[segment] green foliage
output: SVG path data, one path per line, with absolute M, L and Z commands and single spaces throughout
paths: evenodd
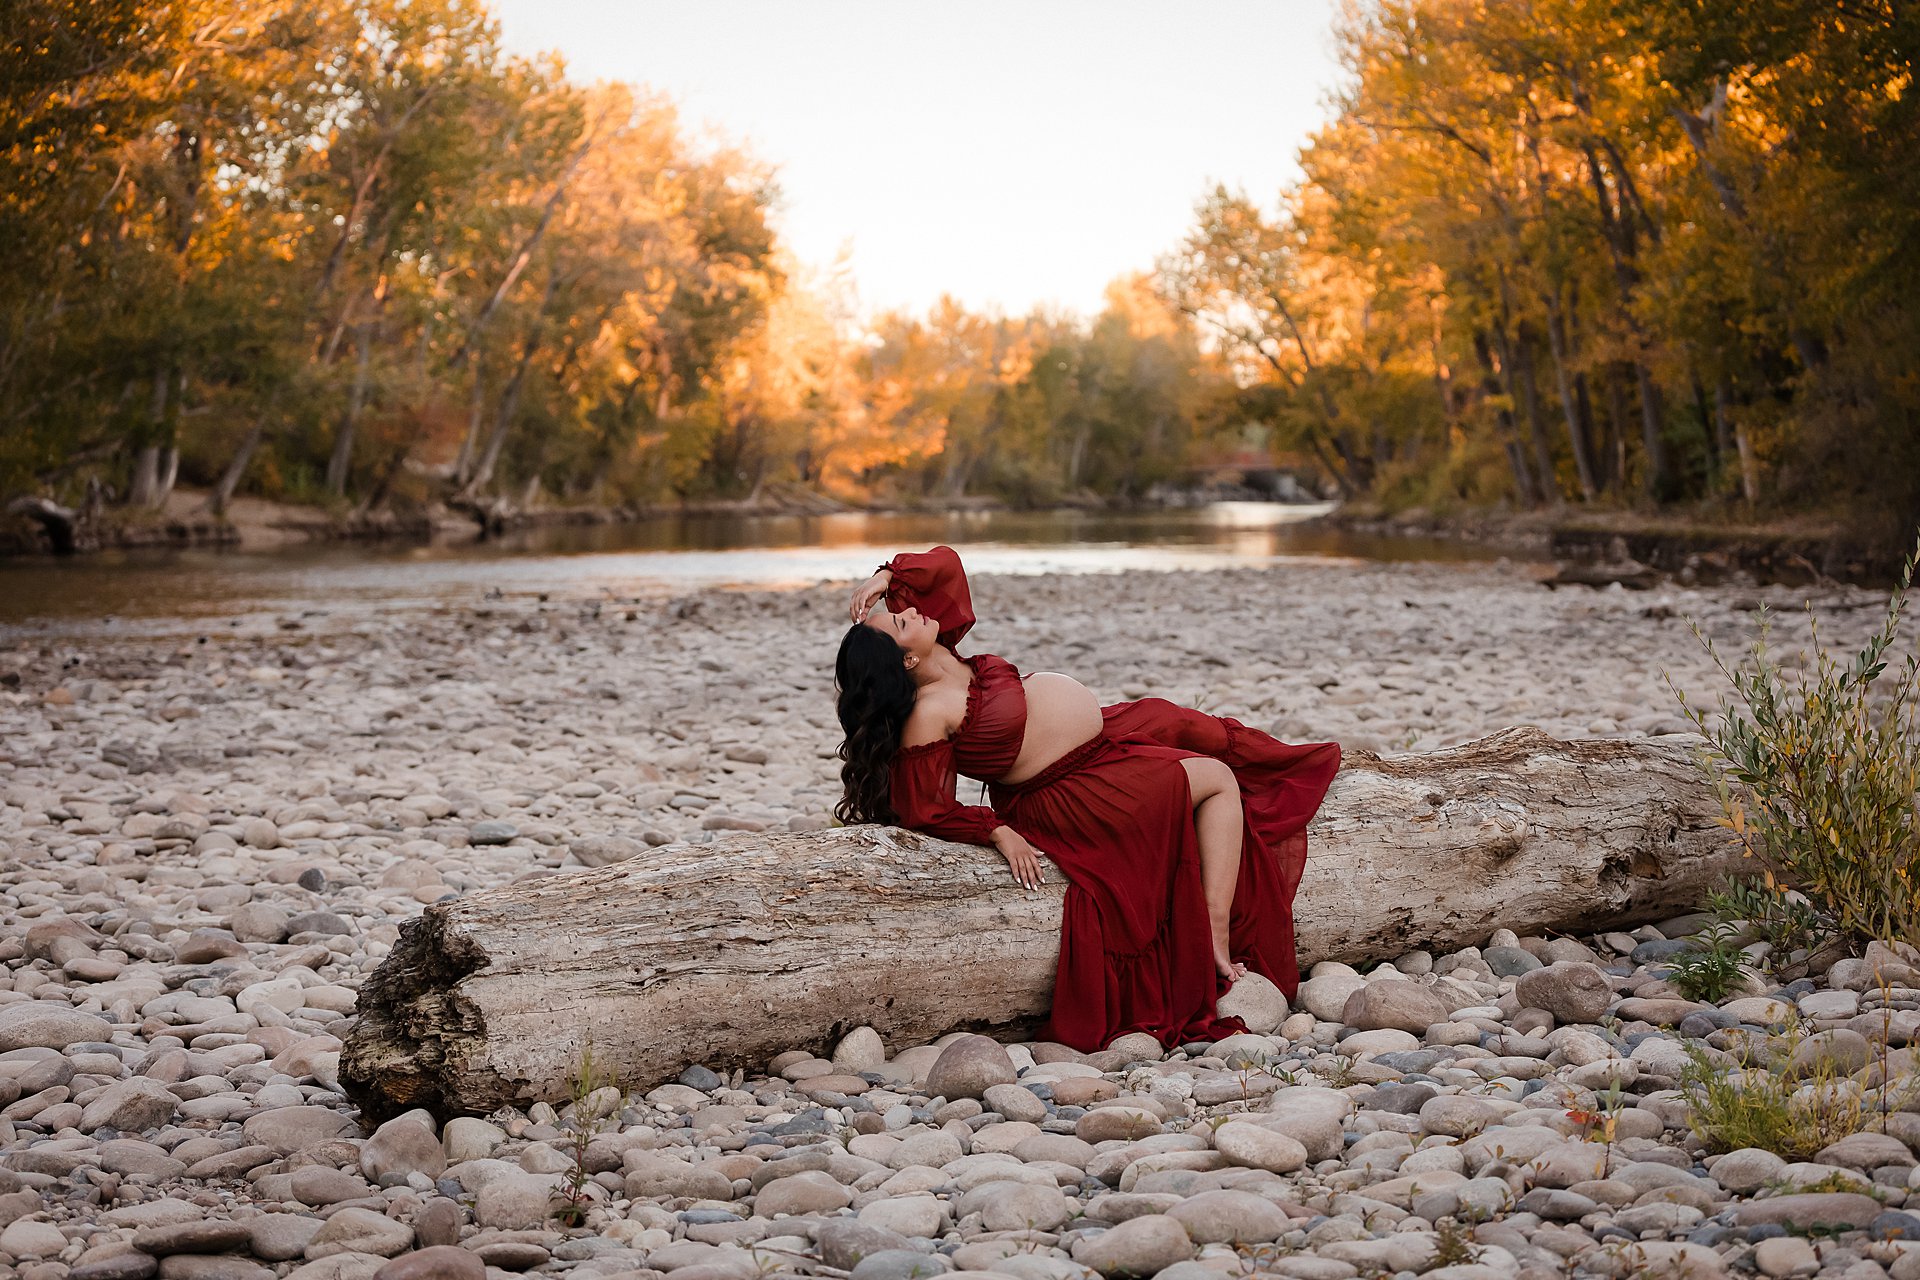
M 875 344 L 860 363 L 863 430 L 837 444 L 834 470 L 858 487 L 896 490 L 917 497 L 949 499 L 972 493 L 993 493 L 1018 506 L 1036 506 L 1091 494 L 1137 497 L 1211 453 L 1234 453 L 1231 429 L 1244 424 L 1244 414 L 1229 414 L 1230 423 L 1208 419 L 1228 381 L 1201 348 L 1192 327 L 1138 278 L 1123 278 L 1108 288 L 1108 306 L 1089 323 L 1039 313 L 1011 318 L 976 314 L 945 299 L 922 318 L 889 313 L 875 321 Z
M 1920 45 L 1920 16 L 1908 6 L 1810 6 L 1791 0 L 1712 5 L 1650 0 L 1541 0 L 1525 5 L 1460 4 L 1452 0 L 1362 0 L 1344 10 L 1335 37 L 1346 75 L 1330 120 L 1299 153 L 1304 178 L 1269 209 L 1221 188 L 1203 195 L 1187 240 L 1161 266 L 1165 286 L 1232 360 L 1238 386 L 1270 392 L 1269 422 L 1345 488 L 1392 506 L 1682 504 L 1701 514 L 1800 508 L 1844 524 L 1876 549 L 1897 546 L 1920 511 L 1920 383 L 1911 372 L 1920 337 L 1920 175 L 1904 158 L 1920 147 L 1910 51 Z
M 1453 1218 L 1447 1218 L 1436 1224 L 1435 1250 L 1428 1264 L 1429 1270 L 1449 1266 L 1474 1264 L 1479 1252 L 1474 1244 L 1470 1228 L 1464 1227 Z
M 677 497 L 756 498 L 773 486 L 802 485 L 857 496 L 886 488 L 943 498 L 990 491 L 1032 505 L 1086 492 L 1140 494 L 1184 465 L 1215 369 L 1190 329 L 1134 279 L 1095 320 L 984 317 L 944 304 L 923 320 L 887 316 L 860 333 L 847 279 L 798 271 L 773 231 L 773 175 L 750 156 L 691 137 L 669 102 L 621 84 L 580 84 L 553 58 L 509 54 L 486 7 L 468 0 L 260 0 L 237 9 L 216 0 L 29 0 L 11 20 L 0 84 L 0 233 L 13 269 L 0 277 L 0 502 L 34 492 L 78 506 L 91 492 L 141 518 L 180 484 L 209 487 L 216 516 L 238 491 L 354 512 L 430 503 L 652 502 Z
M 213 488 L 216 512 L 234 488 L 352 511 L 445 499 L 602 501 L 761 496 L 782 485 L 940 501 L 989 492 L 1023 505 L 1147 492 L 1196 464 L 1266 452 L 1348 494 L 1436 510 L 1510 503 L 1685 503 L 1707 515 L 1793 507 L 1854 525 L 1869 539 L 1902 536 L 1920 510 L 1920 166 L 1915 7 L 1542 0 L 1527 6 L 1364 0 L 1345 11 L 1336 36 L 1347 77 L 1277 209 L 1219 188 L 1152 280 L 1122 278 L 1099 317 L 971 315 L 952 303 L 859 326 L 844 281 L 802 279 L 773 233 L 774 177 L 747 155 L 695 142 L 667 102 L 626 86 L 578 84 L 555 59 L 511 55 L 484 5 L 463 0 L 25 0 L 10 7 L 0 103 L 0 500 L 36 492 L 77 504 L 94 487 L 135 510 L 162 505 L 172 479 Z
M 30 0 L 18 14 L 0 87 L 0 232 L 17 268 L 0 278 L 0 499 L 33 490 L 76 502 L 92 482 L 134 509 L 162 505 L 176 469 L 182 482 L 216 486 L 216 511 L 233 488 L 351 508 L 541 484 L 574 491 L 604 485 L 606 502 L 649 483 L 646 455 L 722 389 L 711 374 L 759 330 L 786 285 L 768 219 L 772 185 L 746 157 L 692 142 L 666 103 L 619 85 L 576 85 L 553 59 L 508 55 L 485 7 L 460 0 L 266 0 L 237 9 L 214 0 Z
M 1842 1171 L 1834 1171 L 1819 1178 L 1803 1182 L 1787 1182 L 1782 1179 L 1776 1189 L 1781 1193 L 1812 1194 L 1827 1194 L 1842 1193 L 1865 1194 L 1880 1198 L 1883 1194 L 1877 1186 L 1861 1175 Z M 1843 1228 L 1835 1228 L 1832 1233 L 1837 1235 Z
M 1767 944 L 1770 949 L 1764 964 L 1771 970 L 1779 973 L 1795 955 L 1810 956 L 1838 940 L 1831 921 L 1822 915 L 1803 895 L 1763 879 L 1735 878 L 1707 896 L 1703 908 L 1715 917 L 1715 935 L 1732 935 L 1737 929 L 1744 937 Z
M 1722 1153 L 1749 1147 L 1770 1151 L 1790 1161 L 1809 1161 L 1825 1146 L 1866 1127 L 1870 1112 L 1864 1099 L 1825 1056 L 1816 1057 L 1809 1071 L 1799 1075 L 1789 1065 L 1803 1037 L 1798 1030 L 1770 1039 L 1762 1061 L 1743 1061 L 1739 1070 L 1729 1070 L 1695 1045 L 1686 1045 L 1689 1061 L 1681 1082 L 1690 1104 L 1689 1125 L 1710 1151 Z
M 1845 664 L 1821 645 L 1817 626 L 1809 613 L 1811 652 L 1802 675 L 1790 677 L 1770 650 L 1770 627 L 1764 614 L 1748 655 L 1737 665 L 1726 660 L 1696 626 L 1695 632 L 1733 689 L 1713 717 L 1676 691 L 1685 712 L 1707 739 L 1707 758 L 1728 828 L 1771 877 L 1769 883 L 1795 886 L 1843 933 L 1872 940 L 1920 937 L 1920 654 L 1910 653 L 1888 672 L 1918 551 L 1908 560 L 1878 629 Z
M 1741 966 L 1746 957 L 1729 941 L 1716 937 L 1704 947 L 1680 953 L 1669 959 L 1666 980 L 1686 999 L 1698 1002 L 1718 1003 L 1738 986 L 1742 978 Z

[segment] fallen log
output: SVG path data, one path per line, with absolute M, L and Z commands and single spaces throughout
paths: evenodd
M 364 984 L 342 1058 L 342 1083 L 370 1117 L 420 1105 L 444 1115 L 561 1098 L 584 1052 L 628 1087 L 650 1086 L 691 1064 L 756 1067 L 788 1048 L 823 1050 L 849 1028 L 870 1024 L 892 1045 L 919 1044 L 957 1027 L 1012 1034 L 1034 1028 L 1049 1006 L 1064 879 L 1049 866 L 1040 892 L 1018 890 L 995 852 L 866 825 L 814 834 L 752 834 L 647 855 L 593 870 L 522 882 L 427 909 Z M 1689 910 L 1737 861 L 1686 738 L 1559 741 L 1526 727 L 1432 754 L 1384 758 L 1352 752 L 1311 832 L 1313 843 L 1296 907 L 1301 961 L 1359 960 L 1481 943 L 1499 926 L 1523 933 L 1622 926 Z
M 1663 581 L 1664 575 L 1658 570 L 1634 561 L 1599 563 L 1562 562 L 1554 574 L 1541 581 L 1550 589 L 1566 586 L 1608 587 L 1616 584 L 1628 590 L 1641 591 L 1652 590 Z
M 37 522 L 48 541 L 50 550 L 56 555 L 71 555 L 78 549 L 78 532 L 80 513 L 44 497 L 22 496 L 14 499 L 7 507 L 8 512 Z

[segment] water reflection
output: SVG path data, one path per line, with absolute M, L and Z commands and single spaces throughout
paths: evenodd
M 1049 511 L 675 517 L 626 524 L 530 529 L 488 543 L 452 542 L 402 546 L 323 546 L 259 553 L 206 550 L 110 553 L 69 561 L 18 561 L 0 565 L 0 631 L 75 630 L 75 621 L 94 618 L 107 630 L 147 630 L 142 619 L 225 619 L 235 622 L 307 611 L 345 620 L 378 609 L 428 606 L 492 593 L 628 599 L 720 585 L 786 586 L 863 576 L 891 550 L 947 542 L 963 548 L 972 567 L 982 573 L 1088 573 L 1143 569 L 1214 568 L 1307 559 L 1434 560 L 1486 559 L 1493 551 L 1437 540 L 1355 534 L 1309 522 L 1328 507 L 1234 502 L 1169 512 Z

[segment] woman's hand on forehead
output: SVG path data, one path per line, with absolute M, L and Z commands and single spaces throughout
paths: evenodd
M 850 605 L 850 616 L 853 622 L 858 623 L 866 621 L 876 607 L 885 601 L 887 588 L 892 575 L 883 569 L 858 586 L 854 591 Z

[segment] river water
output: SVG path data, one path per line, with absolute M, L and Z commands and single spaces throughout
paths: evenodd
M 501 594 L 626 601 L 725 586 L 780 587 L 865 576 L 892 551 L 947 543 L 963 549 L 969 568 L 978 573 L 1097 573 L 1363 560 L 1485 560 L 1500 552 L 1443 540 L 1352 533 L 1314 522 L 1329 506 L 1223 502 L 1185 509 L 1130 512 L 1083 511 L 842 514 L 815 516 L 682 516 L 622 524 L 531 529 L 488 542 L 308 546 L 255 553 L 210 549 L 105 553 L 72 559 L 0 561 L 0 636 L 167 633 L 185 624 L 243 626 L 301 617 L 344 623 L 381 609 L 426 608 Z

